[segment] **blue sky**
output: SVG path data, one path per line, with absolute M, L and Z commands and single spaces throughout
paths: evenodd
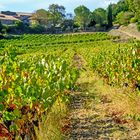
M 101 7 L 106 8 L 109 3 L 115 3 L 119 0 L 0 0 L 0 11 L 5 10 L 18 11 L 29 12 L 33 12 L 38 9 L 42 8 L 47 9 L 50 4 L 55 3 L 53 4 L 58 4 L 62 5 L 66 7 L 66 11 L 68 12 L 72 12 L 73 14 L 73 9 L 78 6 L 80 5 L 84 5 L 88 7 L 91 11 L 99 7 Z

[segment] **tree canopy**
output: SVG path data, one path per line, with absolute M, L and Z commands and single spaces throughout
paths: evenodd
M 99 9 L 95 9 L 92 13 L 92 20 L 93 18 L 97 25 L 98 24 L 100 25 L 107 24 L 107 14 L 106 10 L 102 8 L 97 8 Z
M 50 14 L 49 12 L 44 9 L 40 9 L 38 10 L 34 13 L 32 18 L 33 20 L 34 21 L 38 24 L 43 25 L 47 25 L 49 20 Z
M 129 10 L 130 10 L 136 14 L 134 15 L 138 18 L 140 18 L 140 0 L 126 0 L 127 5 L 128 3 Z
M 112 27 L 113 25 L 112 21 L 113 23 L 112 12 L 112 8 L 111 3 L 108 7 L 107 11 L 107 15 L 108 27 Z
M 61 5 L 55 4 L 51 4 L 53 5 L 50 5 L 48 9 L 49 9 L 48 12 L 49 12 L 51 16 L 50 15 L 50 20 L 52 24 L 53 28 L 54 27 L 58 24 L 61 23 L 65 16 L 66 10 L 65 12 L 65 7 Z
M 74 9 L 75 16 L 75 20 L 77 24 L 82 28 L 80 29 L 85 29 L 90 22 L 91 18 L 90 19 L 91 14 L 90 10 L 86 7 L 82 5 L 83 6 L 80 6 Z

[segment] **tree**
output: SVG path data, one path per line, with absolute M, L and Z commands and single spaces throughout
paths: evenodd
M 140 0 L 126 0 L 127 5 L 128 3 L 129 10 L 131 10 L 134 14 L 135 12 L 135 16 L 138 18 L 140 18 Z
M 16 21 L 15 23 L 16 29 L 22 31 L 20 32 L 25 32 L 28 27 L 29 26 L 21 21 Z
M 74 9 L 75 16 L 75 20 L 77 24 L 82 28 L 80 29 L 85 29 L 90 22 L 91 18 L 91 16 L 90 18 L 91 14 L 90 10 L 86 7 L 82 5 L 83 6 L 80 6 Z
M 55 4 L 53 4 L 49 6 L 48 11 L 50 14 L 50 15 L 49 19 L 51 23 L 53 28 L 55 28 L 56 25 L 61 23 L 63 20 L 65 16 L 66 11 L 65 13 L 65 7 L 61 5 Z
M 140 0 L 134 0 L 134 2 L 133 2 L 135 9 L 134 7 L 135 13 L 135 15 L 139 20 L 140 16 Z
M 92 20 L 94 20 L 96 24 L 100 25 L 101 26 L 107 24 L 107 14 L 106 10 L 105 10 L 102 8 L 97 8 L 99 9 L 95 9 L 92 13 Z
M 124 12 L 128 11 L 129 7 L 128 9 L 128 5 L 126 1 L 127 0 L 121 0 L 116 4 L 111 4 L 112 10 L 113 19 L 115 19 L 118 13 L 123 12 Z
M 134 13 L 134 8 L 135 10 L 134 5 L 134 0 L 126 0 L 126 2 L 128 6 L 129 10 L 133 11 Z
M 72 31 L 74 26 L 74 20 L 72 19 L 65 19 L 61 25 L 63 31 Z
M 128 25 L 130 23 L 130 19 L 134 17 L 134 13 L 130 12 L 121 12 L 117 15 L 116 19 L 119 24 L 124 25 Z
M 49 12 L 43 9 L 40 9 L 36 11 L 32 16 L 32 20 L 33 24 L 38 24 L 46 26 L 48 25 L 50 14 Z
M 113 23 L 112 14 L 112 7 L 111 3 L 108 7 L 107 12 L 107 17 L 108 23 L 108 27 L 112 27 L 113 26 L 112 21 Z

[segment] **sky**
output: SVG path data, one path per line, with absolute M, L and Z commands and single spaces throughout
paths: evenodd
M 47 9 L 50 4 L 57 4 L 62 5 L 66 8 L 66 12 L 68 13 L 70 13 L 68 12 L 73 13 L 74 8 L 75 8 L 80 5 L 84 5 L 90 9 L 92 11 L 97 8 L 99 7 L 106 8 L 109 3 L 115 3 L 119 1 L 120 0 L 0 0 L 0 11 L 5 11 L 10 10 L 8 11 L 23 12 L 33 12 L 37 10 L 37 9 L 41 9 L 42 8 Z

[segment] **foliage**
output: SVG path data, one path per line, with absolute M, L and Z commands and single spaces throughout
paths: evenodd
M 18 52 L 22 53 L 26 53 L 30 52 L 39 51 L 39 50 L 51 48 L 51 47 L 56 45 L 58 46 L 62 46 L 63 49 L 63 45 L 71 45 L 77 43 L 81 43 L 92 42 L 90 43 L 97 41 L 95 42 L 102 40 L 109 40 L 114 38 L 104 33 L 93 33 L 91 34 L 72 34 L 67 35 L 63 34 L 59 35 L 49 35 L 43 34 L 45 35 L 38 34 L 40 35 L 32 34 L 28 34 L 22 35 L 17 38 L 15 38 L 8 40 L 0 40 L 0 43 L 1 49 L 10 46 L 14 46 L 19 48 Z
M 8 130 L 12 134 L 25 135 L 32 132 L 24 130 L 28 129 L 33 129 L 34 122 L 39 122 L 42 115 L 51 108 L 51 107 L 55 102 L 57 98 L 66 98 L 66 95 L 64 93 L 65 90 L 72 90 L 77 79 L 78 75 L 77 70 L 69 66 L 64 59 L 57 58 L 52 55 L 46 55 L 48 56 L 42 55 L 38 56 L 30 57 L 26 60 L 22 59 L 18 59 L 16 55 L 16 49 L 11 48 L 6 49 L 4 55 L 0 61 L 0 114 L 2 114 L 0 120 L 1 123 L 5 124 Z
M 16 134 L 21 135 L 34 134 L 34 126 L 38 126 L 38 122 L 42 120 L 42 116 L 47 116 L 55 101 L 59 98 L 64 101 L 68 100 L 68 93 L 74 90 L 76 81 L 79 75 L 79 71 L 85 70 L 85 66 L 89 66 L 94 72 L 99 74 L 104 80 L 107 83 L 114 86 L 128 86 L 134 89 L 139 86 L 140 82 L 139 53 L 139 42 L 118 42 L 118 37 L 112 37 L 105 33 L 89 33 L 85 34 L 72 34 L 50 35 L 32 34 L 34 35 L 27 34 L 16 37 L 12 39 L 6 39 L 0 40 L 0 112 L 1 113 L 0 124 L 3 124 L 10 133 L 12 135 Z M 77 59 L 79 54 L 86 62 L 86 63 L 79 58 Z M 79 64 L 75 66 L 75 60 Z M 14 49 L 11 47 L 14 46 Z
M 82 28 L 80 29 L 85 29 L 90 22 L 90 10 L 86 7 L 82 5 L 83 6 L 80 6 L 74 9 L 75 16 L 75 20 L 77 24 Z
M 132 17 L 134 18 L 131 18 L 130 23 L 134 23 L 138 22 L 138 19 L 136 17 Z
M 11 25 L 7 26 L 7 32 L 11 34 L 12 32 L 13 34 L 17 32 L 16 26 L 14 25 Z
M 120 25 L 128 25 L 130 22 L 131 18 L 135 17 L 133 16 L 135 15 L 131 12 L 121 12 L 117 15 L 116 19 L 117 21 Z
M 48 7 L 50 13 L 54 15 L 55 17 L 55 13 L 57 16 L 57 14 L 62 17 L 65 17 L 65 7 L 61 5 L 55 4 L 49 5 L 49 9 Z
M 5 34 L 7 33 L 7 30 L 4 25 L 3 26 L 0 20 L 0 39 L 3 39 Z
M 94 71 L 97 71 L 99 75 L 105 79 L 110 85 L 122 85 L 120 86 L 127 85 L 133 87 L 140 84 L 140 76 L 139 78 L 140 72 L 140 62 L 139 55 L 140 55 L 136 47 L 123 47 L 117 46 L 114 48 L 106 49 L 106 48 L 100 51 L 100 52 L 93 56 L 93 60 L 92 62 Z
M 140 9 L 139 11 L 140 7 L 140 1 L 138 0 L 126 0 L 126 1 L 128 5 L 130 10 L 134 13 L 137 18 L 139 18 L 140 16 Z
M 118 22 L 123 25 L 128 25 L 130 23 L 136 23 L 138 20 L 140 16 L 140 1 L 138 0 L 118 0 L 120 1 L 116 4 L 112 4 L 112 6 L 113 12 L 112 10 L 113 16 L 113 20 Z
M 128 6 L 125 0 L 121 0 L 116 4 L 111 4 L 112 8 L 113 19 L 115 19 L 118 13 L 123 12 L 129 11 L 128 10 Z
M 92 17 L 91 15 L 92 19 L 96 22 L 95 23 L 100 25 L 101 26 L 105 24 L 107 24 L 107 15 L 106 10 L 105 10 L 101 8 L 97 8 L 99 9 L 95 9 L 92 13 Z
M 16 32 L 23 33 L 29 32 L 29 25 L 22 22 L 22 21 L 19 21 L 15 22 L 15 24 Z
M 99 27 L 96 29 L 100 30 L 104 29 L 105 30 L 109 27 L 113 26 L 112 22 L 116 23 L 117 22 L 121 24 L 122 25 L 128 25 L 129 23 L 133 23 L 137 22 L 140 17 L 140 1 L 138 0 L 120 0 L 115 4 L 109 4 L 108 8 L 107 9 L 99 8 L 96 9 L 92 12 L 86 7 L 84 5 L 78 6 L 78 7 L 74 9 L 75 16 L 73 21 L 73 16 L 70 14 L 66 14 L 66 10 L 64 6 L 56 4 L 51 4 L 48 8 L 48 10 L 42 9 L 37 10 L 36 12 L 32 14 L 31 22 L 33 26 L 38 24 L 45 27 L 47 32 L 50 33 L 57 33 L 57 30 L 60 30 L 60 32 L 65 31 L 78 31 L 78 29 L 85 29 L 83 30 L 89 29 L 86 27 L 92 27 L 92 29 L 96 27 Z M 15 34 L 32 33 L 32 30 L 34 30 L 34 29 L 30 29 L 30 26 L 25 25 L 21 22 L 19 22 L 14 25 L 8 27 L 8 29 L 3 28 L 3 32 L 6 33 L 6 32 Z M 34 34 L 35 33 L 41 32 L 40 30 L 39 32 L 37 27 L 37 31 L 33 31 Z M 2 31 L 2 27 L 0 24 L 0 31 Z M 67 17 L 71 17 L 68 20 Z
M 134 4 L 136 15 L 137 18 L 140 18 L 140 1 L 138 0 L 134 0 Z
M 112 27 L 113 26 L 113 22 L 112 24 L 113 20 L 112 17 L 113 19 L 112 14 L 112 6 L 110 5 L 108 6 L 107 17 L 108 23 L 108 27 Z
M 55 30 L 56 25 L 61 24 L 65 16 L 65 7 L 61 5 L 55 4 L 53 4 L 49 6 L 48 11 L 50 14 L 50 18 L 49 19 L 51 23 L 52 29 L 53 30 Z
M 63 31 L 72 31 L 74 27 L 74 20 L 70 19 L 66 19 L 62 22 L 61 27 Z
M 50 16 L 49 12 L 43 9 L 40 9 L 36 11 L 32 16 L 32 20 L 33 24 L 38 24 L 46 26 L 48 25 L 49 17 Z
M 40 34 L 45 32 L 46 30 L 47 29 L 43 26 L 39 24 L 32 24 L 30 27 L 30 33 L 35 33 Z

